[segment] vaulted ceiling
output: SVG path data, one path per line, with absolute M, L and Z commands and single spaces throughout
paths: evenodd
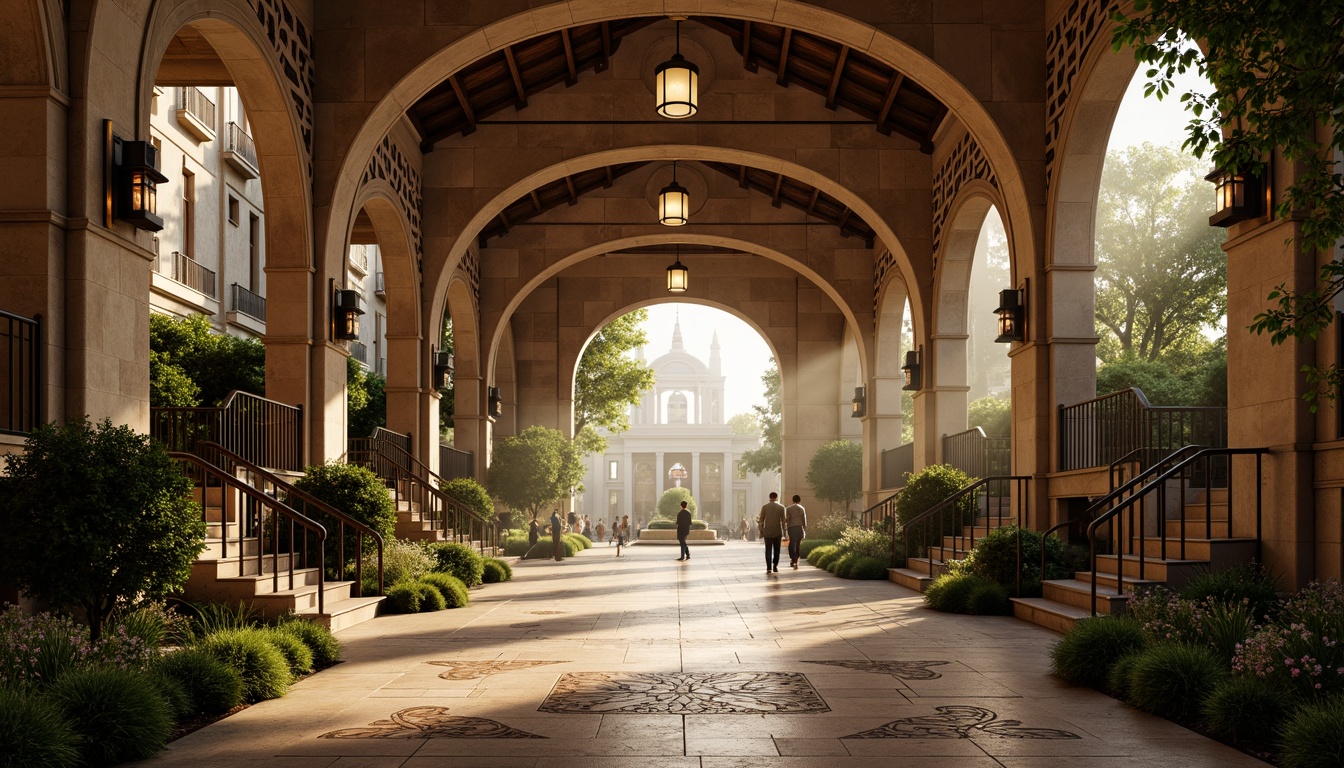
M 922 152 L 932 153 L 932 137 L 949 110 L 935 96 L 897 71 L 867 54 L 811 34 L 775 25 L 719 17 L 697 16 L 690 20 L 730 37 L 747 70 L 773 72 L 780 86 L 798 85 L 823 97 L 827 109 L 843 108 L 872 121 L 881 133 L 901 135 L 918 143 Z M 431 151 L 435 143 L 456 134 L 469 135 L 481 121 L 509 107 L 526 108 L 529 97 L 560 83 L 573 84 L 582 72 L 606 70 L 623 37 L 659 21 L 662 17 L 643 17 L 579 25 L 518 43 L 482 58 L 450 77 L 414 104 L 407 113 L 420 135 L 422 150 Z

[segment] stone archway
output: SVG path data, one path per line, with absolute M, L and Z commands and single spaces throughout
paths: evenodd
M 454 399 L 453 425 L 455 447 L 460 450 L 476 452 L 477 456 L 482 456 L 482 448 L 490 444 L 487 414 L 487 386 L 481 359 L 480 309 L 475 289 L 469 283 L 467 277 L 459 273 L 448 284 L 445 312 L 452 322 L 455 360 L 455 371 L 453 375 Z M 478 479 L 484 480 L 485 462 L 482 458 L 476 464 Z

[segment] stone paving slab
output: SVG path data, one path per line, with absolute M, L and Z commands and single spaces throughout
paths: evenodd
M 627 550 L 623 558 L 601 546 L 564 561 L 520 562 L 514 581 L 474 590 L 470 607 L 424 615 L 380 617 L 340 633 L 347 661 L 298 683 L 285 698 L 262 703 L 186 737 L 143 765 L 155 768 L 579 768 L 931 768 L 1130 768 L 1265 765 L 1248 756 L 1090 690 L 1070 688 L 1048 674 L 1048 650 L 1057 635 L 1013 618 L 952 616 L 927 610 L 919 595 L 886 581 L 846 581 L 807 566 L 766 576 L 760 569 L 761 545 L 733 541 L 682 563 L 656 548 Z

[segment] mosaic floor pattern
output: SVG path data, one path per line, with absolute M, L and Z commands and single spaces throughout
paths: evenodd
M 770 672 L 728 672 L 718 673 L 568 673 L 562 676 L 539 710 L 552 713 L 641 714 L 786 714 L 828 712 L 829 708 L 803 674 Z

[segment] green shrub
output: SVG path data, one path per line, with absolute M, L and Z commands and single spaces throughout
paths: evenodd
M 386 541 L 384 551 L 384 582 L 389 589 L 401 583 L 415 581 L 425 574 L 434 570 L 435 560 L 426 550 L 424 546 L 416 542 L 392 538 Z
M 174 722 L 180 721 L 194 714 L 192 703 L 184 685 L 177 680 L 155 669 L 151 669 L 147 674 L 150 681 L 154 688 L 167 705 L 171 716 Z
M 1130 695 L 1130 682 L 1135 664 L 1142 655 L 1141 649 L 1126 654 L 1115 660 L 1106 676 L 1106 691 L 1116 698 L 1125 701 L 1129 701 Z
M 319 623 L 292 616 L 285 618 L 276 625 L 277 630 L 292 635 L 305 644 L 312 654 L 314 665 L 318 668 L 323 668 L 340 661 L 342 653 L 341 645 L 329 628 Z
M 707 521 L 699 519 L 692 519 L 691 530 L 706 530 L 710 527 Z
M 147 674 L 110 667 L 94 667 L 67 672 L 50 688 L 48 696 L 58 705 L 81 739 L 81 751 L 85 762 L 94 765 L 106 765 L 150 757 L 163 748 L 171 734 L 174 721 L 168 705 L 156 689 Z
M 158 673 L 175 680 L 184 688 L 189 705 L 188 714 L 218 715 L 227 712 L 240 704 L 243 699 L 243 682 L 240 673 L 205 650 L 198 648 L 185 648 L 160 657 L 153 667 Z
M 839 548 L 835 546 L 825 546 L 814 549 L 807 561 L 814 566 L 826 570 L 829 563 L 834 560 L 839 558 L 843 554 Z
M 675 520 L 661 519 L 657 519 L 652 520 L 646 525 L 646 529 L 651 530 L 676 530 L 676 524 Z
M 856 553 L 850 552 L 844 552 L 840 557 L 833 560 L 829 563 L 827 570 L 842 578 L 849 578 L 852 569 L 857 562 L 862 556 Z
M 409 614 L 442 610 L 447 607 L 443 596 L 436 587 L 422 581 L 403 582 L 387 592 L 387 603 L 390 610 L 395 613 Z
M 1111 667 L 1122 658 L 1145 649 L 1148 643 L 1141 625 L 1131 618 L 1107 616 L 1081 619 L 1051 649 L 1051 664 L 1053 673 L 1072 685 L 1101 688 L 1107 684 Z
M 274 627 L 267 627 L 254 630 L 263 634 L 267 639 L 284 657 L 292 677 L 297 678 L 312 672 L 314 664 L 313 653 L 304 642 L 293 634 L 280 630 Z
M 262 620 L 261 612 L 253 606 L 240 601 L 236 605 L 225 603 L 205 603 L 192 606 L 193 614 L 190 619 L 192 636 L 202 638 L 220 631 L 249 629 L 259 625 Z
M 511 566 L 505 561 L 495 558 L 485 558 L 483 565 L 483 573 L 482 580 L 484 584 L 506 582 L 512 579 L 513 573 Z
M 526 537 L 511 537 L 506 540 L 504 547 L 504 554 L 508 556 L 522 557 L 528 553 L 532 546 Z
M 964 613 L 968 611 L 970 596 L 979 587 L 989 582 L 972 574 L 956 574 L 948 573 L 939 577 L 929 584 L 924 594 L 925 602 L 935 610 L 952 613 Z
M 1281 737 L 1282 763 L 1283 768 L 1336 768 L 1344 764 L 1344 697 L 1336 696 L 1325 701 L 1303 706 L 1291 717 L 1283 729 Z
M 831 514 L 820 517 L 806 528 L 809 535 L 821 540 L 835 541 L 839 539 L 846 529 L 854 525 L 854 521 L 846 515 Z
M 43 612 L 35 615 L 28 615 L 16 605 L 10 605 L 0 616 L 0 666 L 0 683 L 8 686 L 29 685 L 41 688 L 49 685 L 66 671 L 86 665 L 90 654 L 85 630 L 67 616 Z
M 693 519 L 698 511 L 698 506 L 689 489 L 681 487 L 674 487 L 662 493 L 656 504 L 656 516 L 674 521 L 679 511 L 681 501 L 686 501 Z
M 1313 582 L 1281 602 L 1276 609 L 1278 623 L 1265 626 L 1248 638 L 1237 652 L 1233 665 L 1237 671 L 1278 680 L 1284 687 L 1296 690 L 1304 700 L 1317 700 L 1334 695 L 1344 695 L 1344 675 L 1336 671 L 1344 667 L 1344 643 L 1338 642 L 1344 635 L 1344 584 L 1335 579 L 1325 582 Z
M 523 559 L 549 559 L 553 557 L 553 544 L 551 539 L 548 537 L 542 539 L 523 556 Z M 562 543 L 562 557 L 572 557 L 577 554 L 578 549 L 574 542 L 562 538 L 561 545 Z
M 968 560 L 967 567 L 970 572 L 1014 590 L 1017 588 L 1018 566 L 1018 534 L 1021 534 L 1021 562 L 1024 593 L 1028 582 L 1038 582 L 1043 578 L 1061 578 L 1066 575 L 1060 565 L 1063 559 L 1064 544 L 1058 537 L 1052 537 L 1045 541 L 1047 574 L 1040 574 L 1040 562 L 1042 538 L 1039 533 L 1010 524 L 993 529 L 978 540 Z
M 1130 699 L 1138 708 L 1161 716 L 1188 721 L 1198 715 L 1204 698 L 1220 683 L 1228 677 L 1228 671 L 1222 662 L 1211 649 L 1183 644 L 1159 644 L 1146 649 L 1134 664 L 1130 680 Z
M 472 478 L 462 477 L 450 480 L 443 485 L 441 489 L 446 495 L 460 502 L 474 511 L 483 518 L 487 520 L 496 520 L 496 514 L 493 502 L 487 490 L 482 485 Z
M 1275 683 L 1253 676 L 1228 679 L 1219 684 L 1205 699 L 1202 706 L 1205 722 L 1210 731 L 1221 738 L 1233 741 L 1271 742 L 1294 703 L 1288 692 Z
M 1219 603 L 1230 605 L 1244 602 L 1248 605 L 1250 617 L 1261 621 L 1275 608 L 1278 598 L 1278 583 L 1271 571 L 1256 562 L 1217 570 L 1207 569 L 1196 575 L 1177 591 L 1185 599 L 1200 602 L 1210 598 Z
M 974 615 L 1011 615 L 1013 611 L 1008 588 L 1001 584 L 994 582 L 987 581 L 973 588 L 968 597 L 967 604 L 967 613 Z
M 33 691 L 15 687 L 0 686 L 0 746 L 0 768 L 72 768 L 80 763 L 80 738 L 57 704 Z
M 567 544 L 567 550 L 572 545 L 573 552 L 576 553 L 591 548 L 592 544 L 588 538 L 576 533 L 562 533 L 562 540 Z M 571 556 L 568 550 L 566 556 Z
M 447 573 L 430 573 L 421 578 L 421 583 L 431 586 L 441 594 L 446 608 L 456 608 L 463 607 L 469 604 L 470 600 L 468 589 L 461 580 Z
M 806 560 L 814 549 L 824 546 L 830 546 L 834 544 L 833 540 L 806 538 L 800 543 L 800 554 L 802 558 Z
M 835 545 L 847 553 L 853 553 L 860 556 L 890 559 L 892 550 L 892 540 L 890 536 L 878 531 L 865 529 L 855 524 L 845 529 Z
M 1230 604 L 1219 602 L 1212 598 L 1206 598 L 1200 618 L 1202 634 L 1205 644 L 1213 650 L 1230 667 L 1232 660 L 1241 646 L 1256 630 L 1256 624 L 1253 618 L 1251 603 L 1247 601 Z
M 1126 614 L 1140 623 L 1151 641 L 1200 645 L 1204 644 L 1202 619 L 1199 605 L 1193 601 L 1183 599 L 1167 588 L 1160 586 L 1149 586 L 1136 591 L 1127 603 Z
M 334 507 L 376 531 L 382 536 L 386 545 L 394 541 L 397 516 L 394 504 L 383 481 L 369 468 L 357 465 L 332 462 L 327 464 L 306 467 L 304 475 L 294 483 L 295 487 Z M 335 531 L 335 521 L 328 519 L 326 515 L 318 515 L 317 521 L 326 526 L 328 531 Z M 365 545 L 368 551 L 376 551 L 376 544 L 370 540 Z
M 864 580 L 888 579 L 888 559 L 860 556 L 850 569 L 848 578 Z
M 199 641 L 198 647 L 234 669 L 242 678 L 244 700 L 252 703 L 280 697 L 286 694 L 291 681 L 289 667 L 285 658 L 264 633 L 253 629 L 219 631 Z
M 435 559 L 433 571 L 454 576 L 469 587 L 481 584 L 484 567 L 484 558 L 468 545 L 454 542 L 438 542 L 427 546 L 428 553 Z
M 908 522 L 972 483 L 972 479 L 959 469 L 945 464 L 927 466 L 919 472 L 907 475 L 906 482 L 897 499 L 897 519 L 903 530 L 908 526 Z M 976 513 L 975 502 L 971 495 L 966 495 L 955 506 L 955 512 L 943 516 L 942 526 L 950 531 L 941 530 L 937 520 L 923 526 L 923 540 L 918 542 L 928 546 L 936 546 L 944 533 L 957 530 L 973 521 Z M 918 528 L 912 533 L 917 537 L 921 534 Z

